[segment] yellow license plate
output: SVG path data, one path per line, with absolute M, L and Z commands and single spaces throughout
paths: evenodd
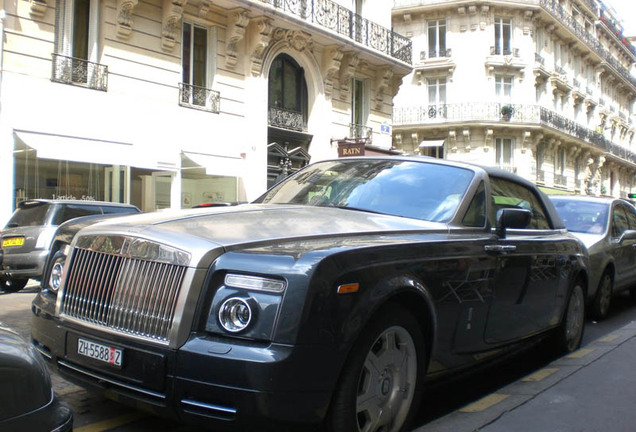
M 15 237 L 11 238 L 7 238 L 2 241 L 2 247 L 9 247 L 22 246 L 24 243 L 24 237 Z

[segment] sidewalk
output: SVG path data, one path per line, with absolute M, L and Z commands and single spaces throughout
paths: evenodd
M 544 368 L 498 390 L 469 405 L 414 430 L 413 432 L 567 432 L 597 431 L 628 432 L 636 431 L 636 321 L 597 340 L 569 355 L 555 360 Z

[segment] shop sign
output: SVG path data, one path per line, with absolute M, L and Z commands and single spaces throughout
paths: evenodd
M 343 157 L 364 156 L 365 154 L 365 141 L 357 142 L 352 143 L 346 142 L 342 142 L 338 144 L 338 153 L 339 157 Z

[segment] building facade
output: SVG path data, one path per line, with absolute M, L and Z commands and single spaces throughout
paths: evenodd
M 411 41 L 391 30 L 391 3 L 379 0 L 5 0 L 0 61 L 0 222 L 6 221 L 20 199 L 61 197 L 133 203 L 145 211 L 187 207 L 206 202 L 244 201 L 254 199 L 279 178 L 314 160 L 338 156 L 337 139 L 365 137 L 368 145 L 389 150 L 392 144 L 389 125 L 392 113 L 392 100 L 403 78 L 411 69 Z
M 480 2 L 444 0 L 394 0 L 393 20 L 396 31 L 412 39 L 414 72 L 406 77 L 395 100 L 393 124 L 394 145 L 405 152 L 498 166 L 514 172 L 554 192 L 625 196 L 636 189 L 636 143 L 634 139 L 633 107 L 636 96 L 636 81 L 630 72 L 636 60 L 636 52 L 618 23 L 602 2 L 595 0 L 519 0 Z

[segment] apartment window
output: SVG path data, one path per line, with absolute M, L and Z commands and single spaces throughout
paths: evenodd
M 428 99 L 429 105 L 442 105 L 446 103 L 446 78 L 433 78 L 428 80 Z
M 510 55 L 512 51 L 511 48 L 511 44 L 512 26 L 511 19 L 503 18 L 495 18 L 495 54 L 500 55 Z
M 511 102 L 512 98 L 513 77 L 511 76 L 497 75 L 495 78 L 495 87 L 497 99 L 500 102 Z
M 555 184 L 565 186 L 566 184 L 565 169 L 566 171 L 566 151 L 565 147 L 560 147 L 556 150 L 555 159 Z
M 368 111 L 366 82 L 362 79 L 354 78 L 352 81 L 352 91 L 351 110 L 352 116 L 351 121 L 353 125 L 364 126 L 367 122 L 367 111 Z
M 446 20 L 430 20 L 428 23 L 428 46 L 429 58 L 442 57 L 446 56 Z
M 215 66 L 214 62 L 215 56 L 209 49 L 215 46 L 215 32 L 211 29 L 184 21 L 182 27 L 182 81 L 180 87 L 179 103 L 183 106 L 219 113 L 219 92 L 211 90 Z
M 496 160 L 497 166 L 503 169 L 510 171 L 514 171 L 513 159 L 514 145 L 514 141 L 510 138 L 495 138 L 496 152 Z
M 71 0 L 58 3 L 56 10 L 56 25 L 55 44 L 53 56 L 53 67 L 51 81 L 83 86 L 105 91 L 107 86 L 107 66 L 97 64 L 99 53 L 98 46 L 99 0 Z

